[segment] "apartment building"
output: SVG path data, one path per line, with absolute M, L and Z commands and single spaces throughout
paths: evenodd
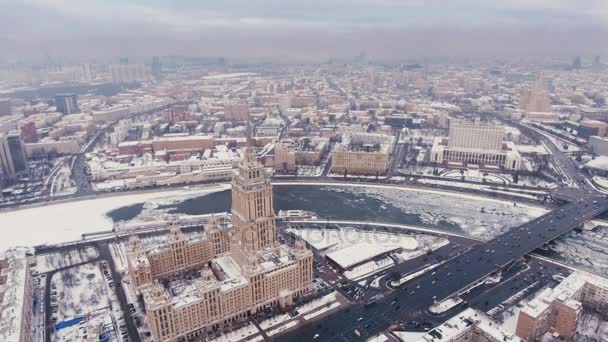
M 0 255 L 0 341 L 7 342 L 33 342 L 32 329 L 33 285 L 28 263 L 27 256 L 22 251 L 16 250 L 11 250 Z
M 531 301 L 520 311 L 516 329 L 516 334 L 523 339 L 530 342 L 540 339 L 544 334 L 549 333 L 560 336 L 563 340 L 572 340 L 577 326 L 578 320 L 584 310 L 591 310 L 606 317 L 608 310 L 608 279 L 603 278 L 583 271 L 576 271 L 566 278 L 555 289 L 547 288 Z
M 418 342 L 511 342 L 522 342 L 520 338 L 504 330 L 497 324 L 484 314 L 470 308 L 453 317 L 441 325 L 431 330 L 426 334 L 413 341 Z
M 388 135 L 357 132 L 343 134 L 343 139 L 342 144 L 336 147 L 332 153 L 332 173 L 340 173 L 370 175 L 384 175 L 389 167 L 390 157 L 394 147 L 394 137 Z

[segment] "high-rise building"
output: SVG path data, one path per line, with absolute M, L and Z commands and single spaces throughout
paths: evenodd
M 142 82 L 146 82 L 150 80 L 149 74 L 146 68 L 143 64 L 122 64 L 114 64 L 110 66 L 110 70 L 112 77 L 113 83 L 120 84 L 124 84 Z
M 3 116 L 10 115 L 12 111 L 11 108 L 11 100 L 7 98 L 0 98 L 0 116 Z
M 173 342 L 195 338 L 207 332 L 216 331 L 236 320 L 244 319 L 271 306 L 291 306 L 295 299 L 311 290 L 313 277 L 312 266 L 312 254 L 300 239 L 294 246 L 283 245 L 277 242 L 271 182 L 262 165 L 257 161 L 249 132 L 244 157 L 232 182 L 232 226 L 220 227 L 213 219 L 205 226 L 205 233 L 197 242 L 184 237 L 173 227 L 167 246 L 144 251 L 141 243 L 134 238 L 127 256 L 129 271 L 144 299 L 147 320 L 155 342 Z M 198 276 L 183 277 L 184 272 L 196 270 Z M 164 287 L 158 281 L 164 279 Z
M 79 113 L 80 111 L 78 104 L 78 99 L 77 94 L 59 94 L 55 96 L 55 104 L 57 111 L 66 115 L 75 113 Z
M 91 82 L 93 78 L 93 76 L 91 64 L 87 63 L 85 63 L 81 65 L 81 81 L 86 82 Z
M 36 125 L 34 121 L 30 121 L 20 127 L 21 134 L 22 140 L 23 138 L 24 143 L 34 143 L 38 141 L 38 137 L 37 132 Z
M 19 132 L 14 131 L 6 135 L 0 135 L 0 168 L 2 172 L 2 177 L 9 181 L 15 181 L 19 176 L 28 174 L 28 165 L 23 142 L 20 136 Z
M 531 88 L 525 89 L 521 93 L 519 105 L 520 109 L 527 112 L 550 112 L 552 108 L 551 105 L 551 101 L 549 93 L 545 88 L 544 80 L 540 75 L 534 83 Z
M 152 75 L 156 80 L 160 80 L 162 76 L 162 65 L 158 56 L 154 56 L 152 62 L 151 71 L 152 69 Z

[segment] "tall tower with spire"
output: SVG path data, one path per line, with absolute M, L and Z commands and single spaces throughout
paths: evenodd
M 244 151 L 244 156 L 238 167 L 238 173 L 232 180 L 232 222 L 235 229 L 237 243 L 248 252 L 253 253 L 276 246 L 276 233 L 275 216 L 273 206 L 272 184 L 263 167 L 258 161 L 252 146 L 250 117 L 247 115 L 247 144 Z

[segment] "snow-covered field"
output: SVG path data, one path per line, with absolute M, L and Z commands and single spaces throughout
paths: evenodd
M 57 319 L 60 322 L 81 315 L 85 315 L 105 308 L 108 304 L 108 296 L 105 285 L 105 281 L 103 277 L 98 263 L 90 263 L 61 271 L 55 274 L 51 281 L 57 288 L 50 291 L 57 291 L 57 302 L 58 306 Z
M 39 273 L 43 273 L 92 260 L 98 257 L 99 254 L 96 248 L 90 246 L 82 248 L 69 250 L 68 252 L 59 252 L 47 254 L 41 254 L 36 256 L 36 269 Z
M 43 244 L 50 244 L 81 239 L 81 234 L 104 230 L 111 230 L 113 226 L 113 221 L 105 215 L 111 210 L 137 203 L 145 202 L 158 204 L 174 203 L 213 192 L 222 191 L 228 188 L 228 184 L 223 185 L 210 186 L 161 192 L 152 192 L 137 194 L 97 198 L 19 209 L 8 209 L 0 212 L 0 225 L 3 237 L 0 241 L 0 252 L 15 246 L 33 246 Z

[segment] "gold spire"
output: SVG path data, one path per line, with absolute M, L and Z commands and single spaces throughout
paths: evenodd
M 246 116 L 246 147 L 251 148 L 252 146 L 252 141 L 251 122 L 251 118 L 249 109 L 247 107 Z

